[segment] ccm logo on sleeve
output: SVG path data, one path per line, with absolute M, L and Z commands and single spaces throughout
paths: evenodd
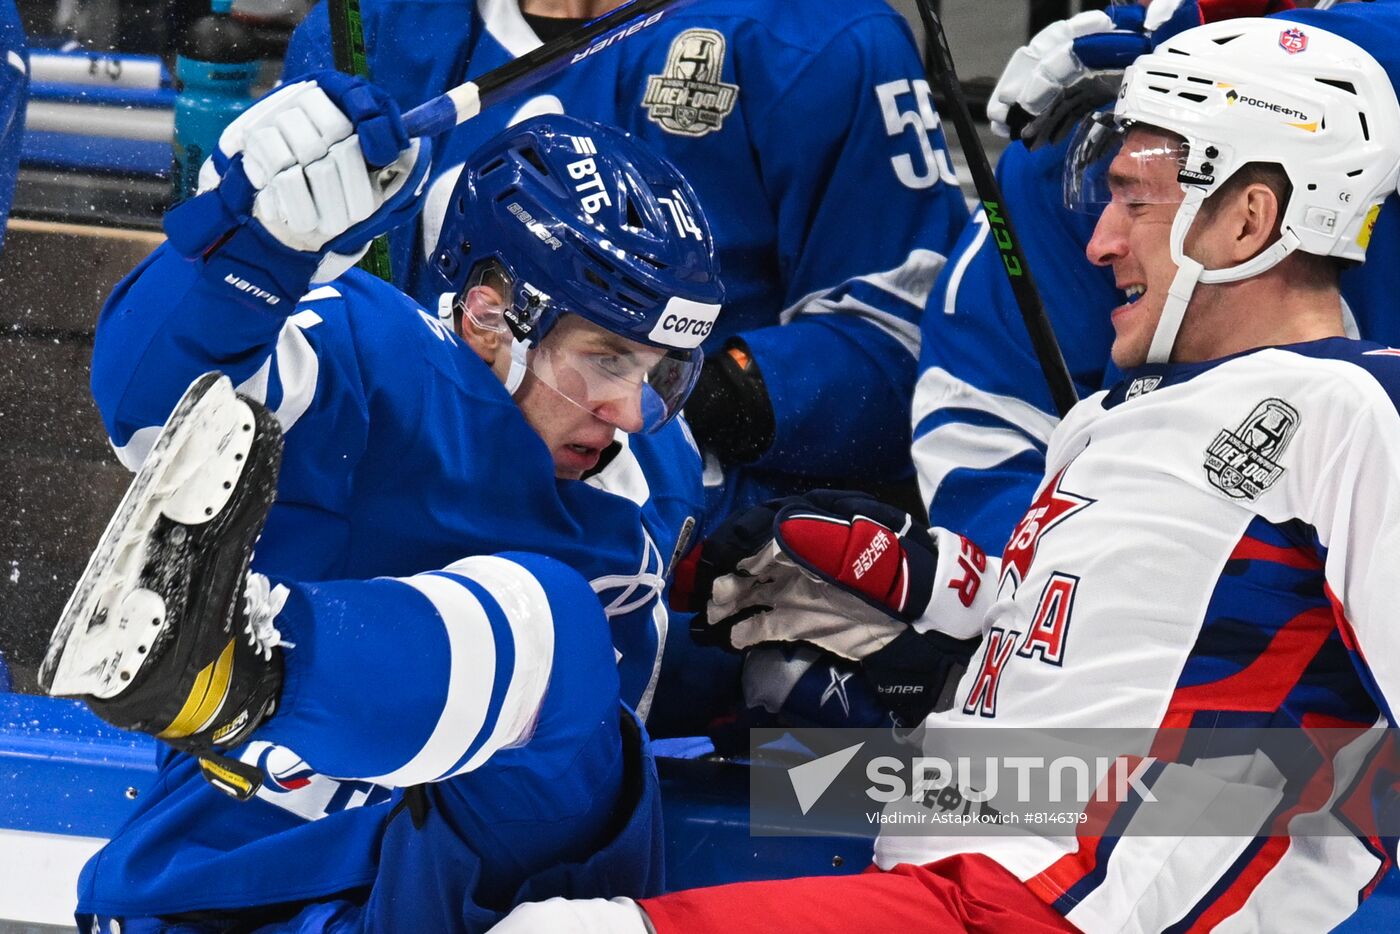
M 721 306 L 697 302 L 678 297 L 672 297 L 648 337 L 656 343 L 680 349 L 697 348 L 711 332 Z

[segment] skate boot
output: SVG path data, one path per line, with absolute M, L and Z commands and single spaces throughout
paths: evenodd
M 282 680 L 282 658 L 265 604 L 251 605 L 245 596 L 252 550 L 274 498 L 282 448 L 281 430 L 273 414 L 257 403 L 235 394 L 228 378 L 213 372 L 197 378 L 177 404 L 99 542 L 60 619 L 39 672 L 39 683 L 52 695 L 81 697 L 99 717 L 120 728 L 148 733 L 177 748 L 196 754 L 208 781 L 238 798 L 251 797 L 260 783 L 259 771 L 215 752 L 240 742 L 274 711 Z

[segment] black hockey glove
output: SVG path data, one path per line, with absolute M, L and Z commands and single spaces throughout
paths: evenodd
M 741 339 L 731 338 L 722 351 L 705 359 L 699 378 L 685 406 L 685 416 L 701 449 L 713 452 L 725 465 L 751 463 L 765 453 L 773 444 L 776 428 L 774 412 L 765 383 L 756 362 Z
M 732 517 L 683 560 L 676 573 L 671 602 L 679 609 L 704 610 L 691 624 L 696 641 L 741 651 L 767 643 L 804 643 L 857 663 L 883 704 L 906 723 L 916 722 L 934 708 L 948 684 L 960 675 L 980 641 L 982 617 L 993 596 L 981 587 L 987 559 L 974 544 L 945 530 L 929 528 L 906 513 L 856 492 L 818 491 L 803 496 L 780 499 Z

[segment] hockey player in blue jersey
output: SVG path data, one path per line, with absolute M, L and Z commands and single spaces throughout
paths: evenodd
M 355 271 L 334 279 L 367 237 L 412 212 L 424 159 L 375 218 L 336 239 L 287 231 L 281 213 L 309 210 L 282 194 L 281 179 L 268 180 L 252 217 L 232 203 L 246 170 L 223 182 L 195 207 L 175 209 L 166 221 L 171 238 L 115 289 L 98 322 L 92 391 L 122 460 L 134 468 L 186 384 L 203 372 L 217 368 L 277 412 L 289 434 L 289 458 L 258 560 L 302 580 L 413 573 L 501 540 L 496 514 L 518 517 L 508 532 L 521 546 L 556 555 L 593 578 L 617 622 L 628 699 L 640 703 L 653 673 L 657 634 L 651 619 L 654 597 L 687 515 L 698 514 L 697 457 L 681 425 L 670 421 L 699 369 L 698 335 L 667 332 L 665 321 L 713 322 L 720 297 L 705 218 L 675 170 L 614 131 L 563 116 L 538 119 L 480 149 L 481 164 L 461 178 L 449 223 L 457 262 L 436 268 L 437 289 L 451 298 L 425 310 L 395 290 Z M 314 108 L 314 120 L 334 125 L 321 87 L 307 82 L 285 88 L 224 134 L 227 163 L 278 124 Z M 579 317 L 663 348 L 664 353 L 618 358 L 594 353 L 572 369 L 543 338 L 562 319 L 557 339 L 572 348 Z M 624 384 L 642 362 L 651 367 L 645 412 L 615 412 L 593 404 L 594 387 L 609 388 L 589 367 L 620 366 Z M 345 208 L 315 189 L 310 224 L 345 224 Z M 607 210 L 588 214 L 573 187 L 602 181 L 613 200 Z M 480 477 L 517 476 L 520 489 L 507 500 Z M 510 374 L 511 350 L 528 344 L 536 351 Z M 392 114 L 373 108 L 356 119 L 374 129 Z M 275 137 L 252 170 L 288 151 Z M 463 345 L 466 339 L 492 358 L 498 377 Z M 290 249 L 270 233 L 264 218 L 301 248 Z M 592 471 L 588 483 L 553 483 L 552 476 L 574 479 Z M 327 146 L 307 142 L 308 162 Z M 550 223 L 564 229 L 541 240 Z M 629 440 L 627 431 L 656 430 Z
M 436 299 L 428 271 L 437 249 L 437 220 L 455 169 L 484 136 L 524 114 L 560 110 L 623 127 L 668 155 L 690 180 L 711 218 L 727 289 L 726 312 L 706 341 L 707 364 L 686 413 L 702 447 L 730 470 L 727 488 L 709 487 L 713 515 L 781 493 L 834 481 L 882 486 L 910 479 L 907 414 L 918 349 L 917 325 L 927 293 L 967 215 L 913 42 L 904 20 L 881 0 L 823 3 L 810 0 L 697 0 L 683 8 L 655 13 L 643 29 L 532 89 L 533 96 L 498 106 L 433 143 L 437 154 L 420 243 L 401 230 L 392 253 L 399 281 L 424 304 Z M 618 5 L 614 0 L 567 5 L 536 0 L 454 0 L 444 3 L 367 0 L 361 3 L 370 73 L 406 107 L 520 56 L 563 29 Z M 326 4 L 319 4 L 294 35 L 285 66 L 288 79 L 331 62 Z
M 966 231 L 932 295 L 923 322 L 922 358 L 912 413 L 915 462 L 926 507 L 936 521 L 968 534 L 993 553 L 1001 549 L 1042 472 L 1045 444 L 1057 418 L 983 214 Z M 1050 27 L 1014 56 L 988 110 L 995 124 L 1011 121 L 1034 148 L 1014 141 L 1002 157 L 996 173 L 1078 391 L 1082 396 L 1117 378 L 1107 354 L 1112 330 L 1092 309 L 1116 304 L 1123 296 L 1105 270 L 1091 266 L 1082 255 L 1096 216 L 1064 208 L 1060 192 L 1070 125 L 1088 108 L 1094 88 L 1108 87 L 1106 101 L 1116 93 L 1117 74 L 1139 53 L 1203 18 L 1269 12 L 1289 4 L 1266 0 L 1222 3 L 1216 0 L 1155 0 L 1151 5 L 1125 4 Z M 1369 3 L 1343 3 L 1325 11 L 1300 9 L 1277 14 L 1281 20 L 1319 25 L 1350 37 L 1373 53 L 1392 75 L 1400 73 L 1400 2 L 1379 0 Z M 1393 313 L 1400 263 L 1375 260 L 1344 272 L 1341 285 L 1353 320 L 1350 334 L 1400 344 L 1400 317 Z M 1375 254 L 1384 255 L 1400 244 L 1400 207 L 1390 198 L 1377 221 Z
M 604 127 L 563 116 L 542 117 L 495 137 L 459 181 L 450 227 L 459 231 L 453 300 L 429 312 L 386 284 L 353 270 L 307 292 L 350 265 L 372 236 L 411 215 L 427 147 L 404 139 L 394 104 L 372 87 L 332 74 L 282 88 L 230 125 L 207 178 L 211 188 L 167 217 L 170 240 L 117 288 L 100 318 L 94 361 L 94 392 L 120 454 L 137 465 L 187 382 L 216 367 L 276 414 L 288 437 L 278 493 L 258 549 L 256 570 L 304 582 L 412 574 L 470 555 L 520 548 L 562 559 L 586 576 L 609 618 L 625 702 L 644 708 L 654 687 L 666 621 L 656 597 L 686 514 L 699 514 L 699 455 L 673 416 L 696 377 L 699 337 L 672 326 L 678 319 L 713 321 L 721 298 L 707 226 L 682 177 L 638 143 Z M 384 822 L 383 793 L 328 778 L 264 783 L 255 800 L 239 805 L 203 784 L 193 758 L 174 755 L 138 814 L 88 867 L 80 883 L 83 910 L 125 917 L 259 905 L 316 896 L 367 885 Z M 265 771 L 288 754 L 244 746 L 226 757 Z M 270 847 L 298 863 L 295 891 L 287 892 L 286 862 L 265 858 Z M 596 195 L 598 178 L 611 200 L 608 210 L 585 211 L 581 198 Z M 393 629 L 392 616 L 368 612 L 363 625 Z M 624 430 L 659 428 L 641 444 Z M 153 860 L 169 870 L 144 873 Z
M 621 704 L 606 620 L 586 580 L 560 562 L 527 552 L 468 557 L 430 575 L 312 584 L 270 580 L 247 566 L 275 492 L 282 442 L 278 419 L 262 405 L 235 394 L 227 377 L 208 373 L 178 403 L 98 547 L 54 635 L 39 678 L 51 693 L 82 696 L 101 717 L 196 755 L 210 781 L 246 797 L 246 765 L 223 754 L 241 746 L 254 755 L 272 796 L 299 793 L 301 807 L 335 811 L 335 797 L 359 797 L 377 817 L 378 834 L 363 840 L 329 817 L 304 832 L 272 834 L 254 850 L 277 874 L 259 873 L 260 886 L 218 877 L 248 865 L 222 850 L 220 825 L 182 789 L 168 790 L 136 817 L 160 820 L 161 808 L 181 811 L 186 838 L 172 842 L 182 866 L 136 861 L 104 871 L 122 876 L 134 891 L 83 894 L 83 931 L 159 932 L 418 930 L 484 931 L 516 899 L 577 892 L 642 895 L 660 887 L 658 806 L 643 737 Z M 183 877 L 188 889 L 142 911 L 126 908 L 173 876 Z M 327 863 L 340 871 L 339 885 L 327 887 Z

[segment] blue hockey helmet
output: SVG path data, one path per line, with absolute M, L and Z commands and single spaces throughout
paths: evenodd
M 528 370 L 576 403 L 588 407 L 619 387 L 631 386 L 640 407 L 640 424 L 618 425 L 628 430 L 656 430 L 679 410 L 693 386 L 704 357 L 700 346 L 712 329 L 723 300 L 712 236 L 693 192 L 677 169 L 625 132 L 566 115 L 550 114 L 531 118 L 502 132 L 473 153 L 448 202 L 431 267 L 438 291 L 454 295 L 457 314 L 467 311 L 468 290 L 487 283 L 500 299 L 494 324 L 477 312 L 472 319 L 479 326 L 507 328 L 525 350 Z M 598 357 L 592 365 L 550 356 L 547 336 L 566 315 L 573 315 L 625 341 L 636 353 Z

